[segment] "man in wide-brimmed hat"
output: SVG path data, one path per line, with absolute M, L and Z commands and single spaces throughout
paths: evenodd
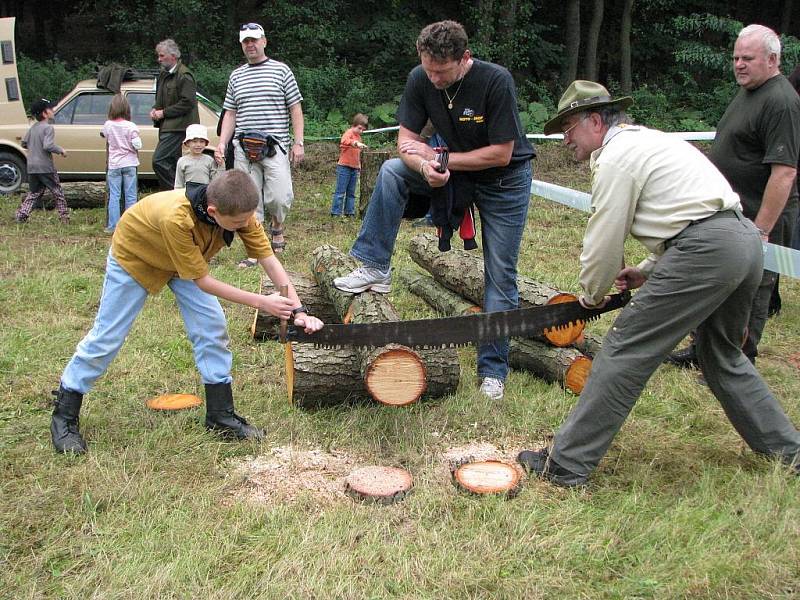
M 564 142 L 580 161 L 589 159 L 592 175 L 592 210 L 582 246 L 580 284 L 584 292 L 579 301 L 586 306 L 601 306 L 612 284 L 622 291 L 642 287 L 613 323 L 592 366 L 592 371 L 576 407 L 556 434 L 551 448 L 521 452 L 517 458 L 524 468 L 554 483 L 567 487 L 585 484 L 620 429 L 650 376 L 674 347 L 692 328 L 697 330 L 698 361 L 708 383 L 737 431 L 754 451 L 779 458 L 797 470 L 800 435 L 740 347 L 753 297 L 760 283 L 763 262 L 761 240 L 755 225 L 742 215 L 739 199 L 723 176 L 701 152 L 688 143 L 662 132 L 632 125 L 624 110 L 633 103 L 629 97 L 613 98 L 601 84 L 575 80 L 561 98 L 556 115 L 545 125 L 545 133 L 564 132 Z M 629 233 L 652 253 L 637 266 L 624 267 L 624 242 Z

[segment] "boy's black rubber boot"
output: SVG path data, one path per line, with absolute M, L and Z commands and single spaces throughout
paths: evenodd
M 540 477 L 547 480 L 556 485 L 563 487 L 575 487 L 587 485 L 588 476 L 574 473 L 562 467 L 549 458 L 548 450 L 545 448 L 538 451 L 525 450 L 519 453 L 517 459 L 521 466 L 529 473 L 534 473 Z
M 685 348 L 680 350 L 674 351 L 667 356 L 665 362 L 681 368 L 692 369 L 698 369 L 699 365 L 694 344 L 690 344 Z
M 235 413 L 234 410 L 231 384 L 227 383 L 205 384 L 207 410 L 205 424 L 208 429 L 238 439 L 249 439 L 260 440 L 265 436 L 263 431 L 251 425 L 243 418 Z
M 53 445 L 58 452 L 63 453 L 84 454 L 87 450 L 87 446 L 79 431 L 79 415 L 82 403 L 83 395 L 60 386 L 57 391 L 53 391 L 55 408 L 52 415 L 50 428 Z

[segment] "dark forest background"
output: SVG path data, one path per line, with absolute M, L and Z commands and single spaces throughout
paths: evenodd
M 701 130 L 713 128 L 736 89 L 730 59 L 734 37 L 743 24 L 765 23 L 781 34 L 784 44 L 782 68 L 788 74 L 800 60 L 800 4 L 790 0 L 765 1 L 585 0 L 479 0 L 471 4 L 444 0 L 435 3 L 409 0 L 316 1 L 144 0 L 134 3 L 85 0 L 0 0 L 0 16 L 15 16 L 21 85 L 25 99 L 42 96 L 56 98 L 69 91 L 77 78 L 90 77 L 99 64 L 116 62 L 135 67 L 156 67 L 153 47 L 161 38 L 174 37 L 205 92 L 220 102 L 230 70 L 243 61 L 237 35 L 239 23 L 255 21 L 265 26 L 268 39 L 267 54 L 291 65 L 304 95 L 309 135 L 338 134 L 352 112 L 369 113 L 372 127 L 394 123 L 394 111 L 408 71 L 418 62 L 413 43 L 421 27 L 430 22 L 450 17 L 465 24 L 474 56 L 507 66 L 516 79 L 522 115 L 529 132 L 539 131 L 566 84 L 576 77 L 601 80 L 614 92 L 631 93 L 637 101 L 632 115 L 640 122 L 670 130 Z

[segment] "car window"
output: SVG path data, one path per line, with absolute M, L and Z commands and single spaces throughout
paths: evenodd
M 127 98 L 131 107 L 131 120 L 138 125 L 153 125 L 149 113 L 154 104 L 155 94 L 151 92 L 127 92 Z
M 91 125 L 102 125 L 107 119 L 108 110 L 112 95 L 108 93 L 84 93 L 77 96 L 59 110 L 54 119 L 55 123 L 60 124 Z

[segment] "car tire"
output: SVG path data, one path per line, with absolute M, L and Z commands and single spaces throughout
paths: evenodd
M 21 185 L 27 178 L 26 162 L 24 158 L 14 153 L 8 152 L 0 152 L 0 194 L 11 194 L 19 191 Z

